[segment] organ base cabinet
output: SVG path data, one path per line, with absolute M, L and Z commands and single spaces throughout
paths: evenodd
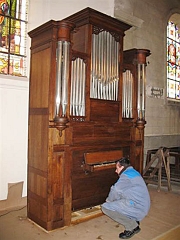
M 29 32 L 31 39 L 30 97 L 29 104 L 28 164 L 28 217 L 33 221 L 48 231 L 71 224 L 71 215 L 73 211 L 101 204 L 105 201 L 110 187 L 117 180 L 114 161 L 123 156 L 128 156 L 133 166 L 142 173 L 144 138 L 145 114 L 145 79 L 146 57 L 150 55 L 150 51 L 143 49 L 134 49 L 123 51 L 123 40 L 125 33 L 132 26 L 90 8 L 87 8 L 59 21 L 50 21 Z

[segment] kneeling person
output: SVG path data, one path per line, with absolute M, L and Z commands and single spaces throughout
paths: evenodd
M 119 223 L 125 227 L 125 231 L 119 234 L 119 238 L 126 239 L 131 238 L 132 236 L 140 231 L 139 223 L 148 213 L 150 206 L 150 198 L 148 190 L 146 185 L 140 173 L 133 168 L 130 164 L 129 158 L 122 158 L 116 162 L 116 172 L 119 176 L 118 180 L 111 188 L 108 196 L 105 203 L 102 204 L 101 208 L 103 213 L 105 214 L 115 221 Z

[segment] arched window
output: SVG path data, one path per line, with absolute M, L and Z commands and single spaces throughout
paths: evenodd
M 26 76 L 26 53 L 27 19 L 27 0 L 0 0 L 0 74 L 6 74 L 18 76 Z
M 169 19 L 167 27 L 167 98 L 170 99 L 180 101 L 180 23 L 180 16 L 179 14 L 175 14 Z

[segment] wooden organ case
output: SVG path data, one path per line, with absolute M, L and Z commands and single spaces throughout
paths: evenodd
M 87 8 L 60 21 L 50 21 L 29 32 L 31 39 L 31 59 L 30 82 L 28 153 L 28 217 L 46 230 L 50 230 L 70 225 L 72 211 L 101 204 L 105 201 L 111 185 L 116 181 L 117 177 L 115 173 L 115 160 L 123 156 L 129 156 L 132 164 L 136 169 L 142 172 L 144 139 L 145 111 L 144 101 L 145 95 L 145 77 L 146 57 L 150 54 L 149 50 L 141 49 L 132 49 L 123 52 L 123 40 L 124 34 L 131 26 L 111 17 L 90 8 Z

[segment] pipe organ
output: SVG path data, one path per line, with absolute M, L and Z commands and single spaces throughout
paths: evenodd
M 146 49 L 132 49 L 123 51 L 123 40 L 125 33 L 131 26 L 116 19 L 90 8 L 86 8 L 60 21 L 50 21 L 29 32 L 31 39 L 31 59 L 29 113 L 28 154 L 28 217 L 42 227 L 49 231 L 60 227 L 71 225 L 71 213 L 76 210 L 98 205 L 105 201 L 110 187 L 117 180 L 114 161 L 123 156 L 129 156 L 132 165 L 142 173 L 144 140 L 145 114 L 146 58 L 150 55 L 150 51 Z

